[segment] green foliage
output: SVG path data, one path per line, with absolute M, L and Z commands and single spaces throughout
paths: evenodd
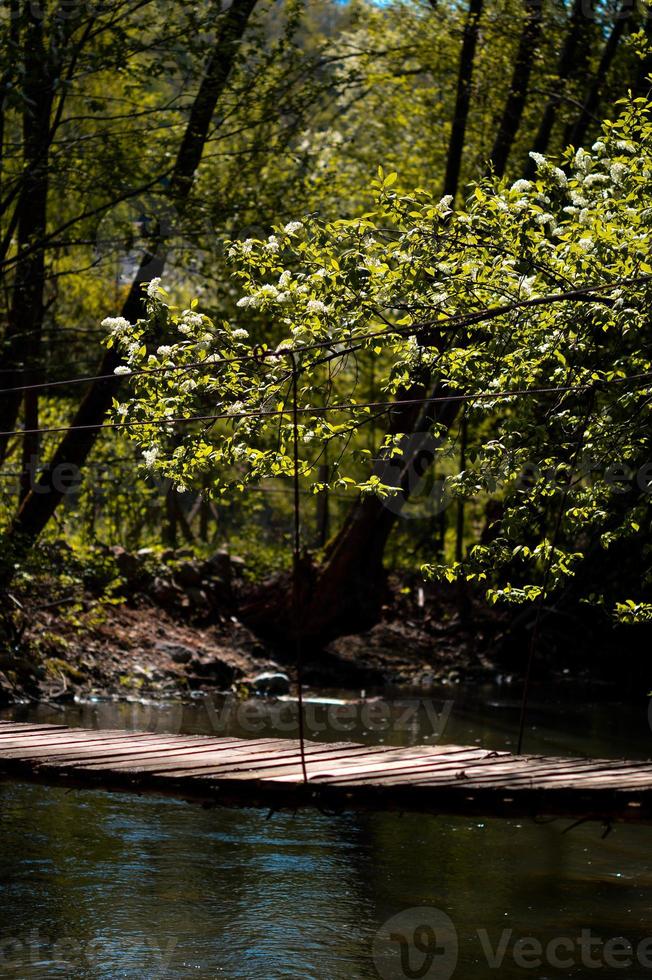
M 399 491 L 375 475 L 361 475 L 361 436 L 375 409 L 350 395 L 353 380 L 372 363 L 377 386 L 386 400 L 436 380 L 443 398 L 462 396 L 468 418 L 475 424 L 490 418 L 491 437 L 471 447 L 469 467 L 448 478 L 452 494 L 500 493 L 503 511 L 489 543 L 474 547 L 459 568 L 427 566 L 427 574 L 497 581 L 489 592 L 490 601 L 530 601 L 541 593 L 562 589 L 598 542 L 605 551 L 636 537 L 649 518 L 649 486 L 640 476 L 651 448 L 649 419 L 652 370 L 648 340 L 652 274 L 647 247 L 652 211 L 652 125 L 645 101 L 629 103 L 590 150 L 568 151 L 561 168 L 536 154 L 537 178 L 512 184 L 485 179 L 473 189 L 463 211 L 423 190 L 401 193 L 395 175 L 380 171 L 372 184 L 376 205 L 358 218 L 328 222 L 311 217 L 278 226 L 268 238 L 231 243 L 229 253 L 243 289 L 238 320 L 212 320 L 195 306 L 180 312 L 169 304 L 158 283 L 149 284 L 149 318 L 135 325 L 110 320 L 111 342 L 121 346 L 131 378 L 131 398 L 116 405 L 115 413 L 141 448 L 147 464 L 187 488 L 211 466 L 217 494 L 227 494 L 270 477 L 287 477 L 293 472 L 292 374 L 298 375 L 300 471 L 305 484 L 320 489 L 315 477 L 326 446 L 336 455 L 329 486 L 388 496 Z M 251 345 L 261 321 L 273 325 L 274 341 Z M 435 417 L 439 456 L 450 455 L 450 444 Z M 148 341 L 163 325 L 167 340 L 154 351 Z M 179 442 L 173 418 L 193 418 Z

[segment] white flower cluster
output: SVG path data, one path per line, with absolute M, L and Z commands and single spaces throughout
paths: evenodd
M 255 294 L 242 297 L 238 300 L 236 305 L 241 308 L 259 308 L 266 302 L 286 303 L 290 298 L 289 292 L 281 290 L 273 284 L 268 283 L 261 286 Z
M 531 296 L 533 291 L 533 284 L 536 278 L 534 275 L 529 277 L 525 276 L 520 277 L 518 285 L 520 296 L 527 298 Z
M 550 164 L 544 155 L 534 151 L 530 151 L 529 155 L 535 164 L 538 170 L 544 171 L 548 171 L 555 180 L 561 187 L 565 187 L 568 182 L 566 175 L 563 170 Z
M 132 374 L 132 369 L 125 365 L 120 365 L 114 369 L 114 375 L 119 376 L 126 376 Z
M 574 158 L 574 166 L 577 171 L 586 174 L 592 169 L 593 161 L 592 157 L 587 151 L 580 147 L 577 151 Z
M 106 317 L 101 324 L 113 337 L 119 337 L 123 334 L 129 332 L 132 328 L 130 322 L 123 317 Z
M 157 277 L 152 279 L 149 283 L 147 287 L 147 295 L 151 298 L 155 298 L 158 296 L 159 290 L 161 286 L 161 277 Z
M 285 225 L 284 232 L 289 235 L 293 235 L 296 234 L 303 229 L 303 223 L 300 221 L 292 221 Z
M 610 168 L 610 175 L 615 184 L 621 184 L 624 180 L 628 171 L 626 166 L 621 163 L 613 163 Z
M 328 307 L 320 300 L 312 299 L 308 301 L 306 308 L 307 312 L 313 314 L 322 314 L 328 312 Z
M 204 324 L 204 319 L 203 315 L 187 309 L 182 312 L 180 320 L 176 327 L 181 334 L 190 335 L 196 330 L 202 328 Z
M 544 167 L 547 163 L 546 157 L 542 154 L 534 151 L 530 151 L 529 156 L 532 159 L 538 169 L 539 168 Z
M 159 451 L 158 447 L 153 447 L 155 448 L 148 449 L 143 452 L 143 458 L 146 466 L 151 469 L 154 465 L 159 455 Z

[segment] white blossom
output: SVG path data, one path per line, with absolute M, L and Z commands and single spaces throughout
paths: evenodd
M 242 328 L 238 328 L 232 331 L 232 337 L 235 339 L 243 339 L 243 340 L 248 338 L 249 334 L 247 330 Z
M 526 192 L 530 190 L 532 185 L 530 181 L 525 179 L 519 179 L 512 184 L 510 190 L 519 193 Z
M 131 323 L 123 317 L 108 317 L 103 320 L 101 325 L 115 337 L 120 336 L 121 334 L 131 330 Z
M 259 302 L 257 298 L 252 296 L 244 296 L 237 301 L 237 307 L 242 308 L 248 308 L 250 307 L 254 308 L 258 306 Z
M 203 315 L 187 309 L 182 312 L 182 320 L 191 327 L 196 328 L 203 326 Z
M 284 229 L 285 233 L 292 235 L 302 230 L 303 226 L 302 221 L 292 221 L 285 225 Z
M 157 298 L 161 283 L 161 277 L 156 277 L 150 281 L 147 287 L 147 295 L 151 298 Z
M 591 156 L 587 151 L 580 147 L 575 154 L 574 161 L 575 168 L 581 172 L 586 173 L 591 169 L 593 162 Z
M 606 174 L 595 173 L 589 174 L 584 178 L 583 183 L 584 187 L 589 188 L 600 184 L 609 182 L 609 178 Z
M 522 276 L 519 281 L 519 291 L 521 295 L 525 297 L 529 297 L 532 293 L 532 287 L 535 280 L 535 275 L 529 277 L 525 276 Z
M 529 156 L 533 161 L 538 168 L 539 168 L 547 164 L 546 157 L 542 154 L 534 151 L 530 151 Z
M 132 373 L 132 369 L 125 365 L 120 365 L 114 369 L 114 374 L 117 376 L 126 376 Z
M 173 348 L 168 345 L 160 345 L 157 350 L 157 355 L 160 357 L 167 357 L 171 355 Z
M 616 163 L 610 167 L 610 173 L 612 180 L 616 183 L 621 183 L 627 174 L 627 168 L 624 164 Z
M 145 463 L 148 468 L 152 468 L 159 455 L 159 447 L 154 447 L 149 449 L 148 449 L 143 452 L 143 458 Z
M 327 307 L 321 300 L 312 299 L 308 301 L 306 308 L 308 313 L 318 314 L 327 312 Z

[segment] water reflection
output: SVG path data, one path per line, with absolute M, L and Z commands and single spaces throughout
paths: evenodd
M 459 958 L 454 976 L 465 979 L 594 975 L 575 948 L 570 966 L 525 968 L 515 961 L 514 942 L 532 936 L 544 946 L 552 939 L 574 941 L 584 928 L 603 940 L 622 936 L 635 945 L 652 934 L 650 902 L 652 829 L 645 827 L 619 827 L 603 841 L 600 827 L 590 823 L 565 834 L 569 821 L 540 824 L 396 814 L 352 814 L 330 817 L 318 812 L 278 813 L 268 819 L 265 811 L 209 809 L 162 799 L 4 783 L 0 789 L 0 976 L 22 978 L 195 978 L 346 980 L 379 977 L 372 958 L 374 936 L 385 921 L 403 910 L 430 906 L 451 917 L 459 940 Z M 610 705 L 563 706 L 555 712 L 550 701 L 541 700 L 533 717 L 532 750 L 647 756 L 651 737 L 644 718 L 637 730 L 631 708 L 623 721 Z M 211 731 L 210 711 L 205 704 L 158 707 L 99 704 L 66 708 L 65 716 L 31 708 L 28 717 L 98 727 L 130 727 L 164 731 Z M 516 729 L 515 708 L 496 697 L 496 708 L 483 711 L 471 698 L 456 700 L 444 734 L 445 741 L 509 747 Z M 491 969 L 477 930 L 483 930 L 491 952 L 508 936 L 501 965 Z M 603 968 L 601 975 L 648 977 L 651 971 L 634 961 L 630 968 Z M 382 733 L 384 740 L 423 738 L 423 717 L 414 731 Z M 349 737 L 372 738 L 374 733 L 360 731 Z

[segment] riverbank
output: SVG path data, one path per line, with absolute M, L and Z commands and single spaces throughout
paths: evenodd
M 91 581 L 81 594 L 52 597 L 52 583 L 43 582 L 30 604 L 23 595 L 12 625 L 15 634 L 0 653 L 0 705 L 26 700 L 62 702 L 98 698 L 119 700 L 184 698 L 203 692 L 259 690 L 259 675 L 283 674 L 277 683 L 292 691 L 296 681 L 296 651 L 291 637 L 280 647 L 256 635 L 239 619 L 238 610 L 245 607 L 252 588 L 242 560 L 223 551 L 203 560 L 183 552 L 156 555 L 146 550 L 133 555 L 119 548 L 110 550 L 113 569 L 119 572 L 118 586 L 104 592 Z M 427 691 L 445 685 L 489 683 L 521 678 L 526 670 L 534 610 L 532 606 L 509 616 L 468 595 L 461 604 L 459 591 L 449 586 L 427 586 L 390 575 L 380 621 L 366 632 L 342 636 L 319 648 L 306 644 L 302 654 L 304 683 L 310 687 L 372 692 L 388 689 Z M 619 635 L 592 631 L 581 619 L 549 612 L 545 617 L 537 650 L 534 675 L 563 682 L 570 674 L 577 680 L 615 687 L 620 695 L 649 689 L 648 669 L 631 642 L 619 649 Z

